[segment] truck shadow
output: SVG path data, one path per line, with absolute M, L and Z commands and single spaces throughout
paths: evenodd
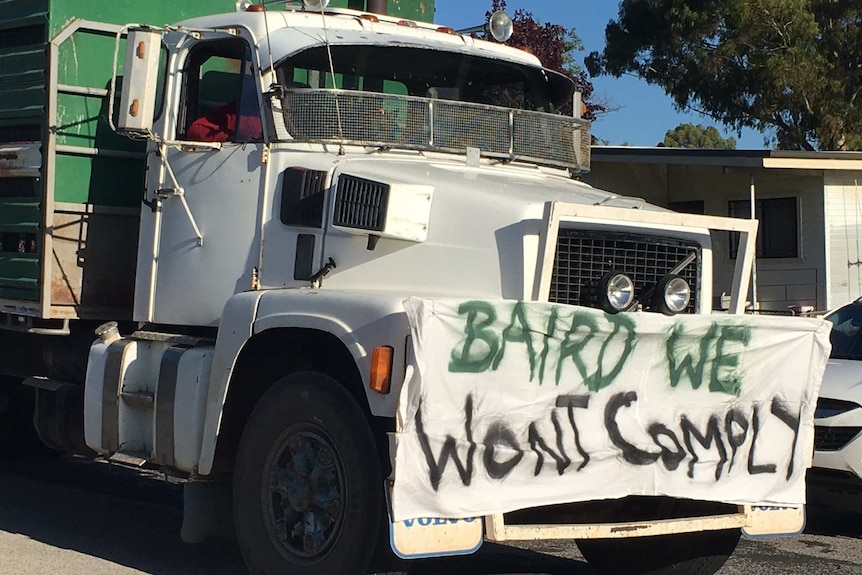
M 837 536 L 862 539 L 862 514 L 842 509 L 817 505 L 808 505 L 806 509 L 807 516 L 804 533 L 814 535 Z
M 182 519 L 182 486 L 165 482 L 154 474 L 142 473 L 94 461 L 65 457 L 19 461 L 0 461 L 0 545 L 3 549 L 4 567 L 26 574 L 54 572 L 66 575 L 88 575 L 106 568 L 118 572 L 142 572 L 154 575 L 236 575 L 247 572 L 235 542 L 218 542 L 190 545 L 182 543 L 179 536 Z M 472 556 L 420 560 L 403 564 L 411 575 L 452 575 L 543 574 L 592 575 L 585 562 L 502 545 L 486 544 Z M 556 542 L 550 552 L 567 554 L 573 542 Z M 87 556 L 69 561 L 68 551 Z M 6 534 L 25 536 L 28 540 L 11 539 Z M 44 545 L 58 549 L 55 554 Z
M 420 560 L 411 565 L 408 571 L 409 575 L 438 575 L 444 573 L 448 575 L 493 575 L 512 574 L 583 575 L 594 575 L 594 571 L 588 567 L 585 562 L 498 544 L 485 543 L 476 554 L 470 556 Z M 560 544 L 574 546 L 574 542 L 556 542 Z
M 64 573 L 70 575 L 86 575 L 93 572 L 148 573 L 155 575 L 205 574 L 222 575 L 244 573 L 244 567 L 239 551 L 235 546 L 207 544 L 196 546 L 184 545 L 179 538 L 182 516 L 181 487 L 123 469 L 80 459 L 54 458 L 50 460 L 0 461 L 0 541 L 4 542 L 4 566 L 20 573 Z M 22 535 L 30 540 L 6 537 L 4 533 Z M 88 557 L 71 556 L 68 551 Z M 44 545 L 58 549 L 56 553 Z

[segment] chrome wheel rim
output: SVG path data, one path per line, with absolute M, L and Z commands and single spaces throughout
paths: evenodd
M 325 556 L 337 539 L 343 523 L 346 491 L 343 462 L 329 435 L 319 425 L 303 424 L 288 428 L 282 435 L 277 447 L 271 451 L 263 478 L 265 487 L 262 492 L 268 531 L 282 553 L 307 562 L 314 562 Z

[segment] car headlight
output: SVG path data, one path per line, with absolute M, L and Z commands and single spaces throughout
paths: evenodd
M 626 310 L 631 307 L 634 301 L 634 284 L 632 280 L 624 274 L 615 272 L 610 272 L 600 280 L 598 288 L 598 297 L 601 308 L 608 313 L 617 313 Z
M 671 274 L 662 278 L 657 285 L 655 290 L 654 297 L 653 308 L 662 313 L 668 315 L 674 315 L 683 312 L 691 301 L 691 288 L 686 280 L 678 275 Z

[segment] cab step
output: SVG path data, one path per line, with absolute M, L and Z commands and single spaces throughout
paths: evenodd
M 115 453 L 108 458 L 109 463 L 135 468 L 142 468 L 148 463 L 149 454 L 142 451 L 135 451 L 131 450 L 125 451 L 122 450 Z

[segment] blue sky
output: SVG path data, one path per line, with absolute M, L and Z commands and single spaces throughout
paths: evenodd
M 663 140 L 665 132 L 682 123 L 713 125 L 724 135 L 736 138 L 738 149 L 758 149 L 764 147 L 762 134 L 751 130 L 743 131 L 741 136 L 706 117 L 693 112 L 681 113 L 674 110 L 671 99 L 660 89 L 634 77 L 601 77 L 592 79 L 598 96 L 619 109 L 594 122 L 593 133 L 613 145 L 653 146 Z M 584 52 L 576 56 L 581 63 L 585 55 L 592 51 L 601 51 L 604 46 L 604 31 L 606 24 L 617 16 L 619 3 L 615 0 L 508 0 L 508 11 L 511 15 L 519 8 L 530 10 L 538 22 L 550 22 L 574 29 L 583 42 Z M 436 0 L 435 22 L 456 28 L 465 28 L 483 23 L 485 12 L 491 7 L 491 0 Z

